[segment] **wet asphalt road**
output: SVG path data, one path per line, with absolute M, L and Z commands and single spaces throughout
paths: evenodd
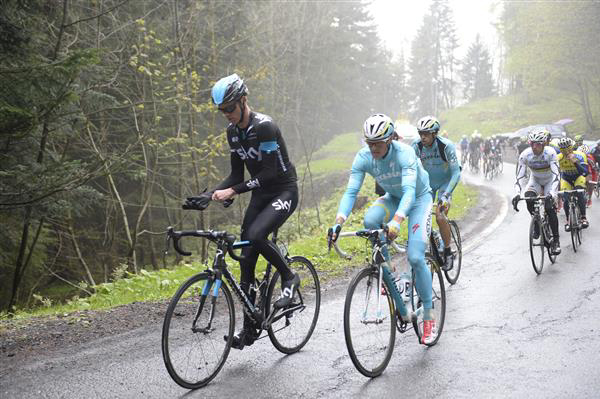
M 490 222 L 499 214 L 498 226 L 487 236 L 467 237 L 465 245 L 470 247 L 463 259 L 463 269 L 457 285 L 447 288 L 447 313 L 443 335 L 435 347 L 429 348 L 419 345 L 412 330 L 396 337 L 396 348 L 390 364 L 382 376 L 372 380 L 365 378 L 355 370 L 347 354 L 343 335 L 342 314 L 346 281 L 323 292 L 320 318 L 312 339 L 300 353 L 286 356 L 275 350 L 267 338 L 240 352 L 233 350 L 220 374 L 205 388 L 195 391 L 183 390 L 171 380 L 164 367 L 160 350 L 160 325 L 148 330 L 142 329 L 50 354 L 40 354 L 39 359 L 0 377 L 0 398 L 152 398 L 339 397 L 392 397 L 417 395 L 421 398 L 500 397 L 557 397 L 600 398 L 600 201 L 596 200 L 588 215 L 591 227 L 584 233 L 584 243 L 574 255 L 568 235 L 562 231 L 562 254 L 554 265 L 545 264 L 542 275 L 536 276 L 531 266 L 527 244 L 529 217 L 522 203 L 518 215 L 510 208 L 503 219 L 502 208 L 489 214 Z M 507 200 L 512 195 L 513 165 L 493 184 Z

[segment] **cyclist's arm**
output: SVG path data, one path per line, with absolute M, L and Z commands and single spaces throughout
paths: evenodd
M 407 151 L 403 153 L 399 163 L 402 168 L 402 196 L 398 207 L 394 215 L 404 219 L 415 202 L 416 194 L 416 188 L 418 164 L 418 159 L 415 153 Z
M 244 163 L 243 161 L 235 150 L 231 149 L 230 152 L 230 158 L 231 170 L 229 175 L 220 183 L 216 186 L 215 191 L 224 189 L 232 187 L 242 182 L 244 177 Z M 234 187 L 234 191 L 236 191 Z
M 587 176 L 588 172 L 587 163 L 585 155 L 582 157 L 581 155 L 575 154 L 576 160 L 577 161 L 573 162 L 577 169 L 579 173 L 583 176 Z
M 557 156 L 554 152 L 551 156 L 550 163 L 550 169 L 552 173 L 553 177 L 553 179 L 551 185 L 551 189 L 550 191 L 552 195 L 556 195 L 559 189 L 560 185 L 560 170 L 558 162 Z
M 457 159 L 454 144 L 450 143 L 446 145 L 445 150 L 446 157 L 448 164 L 449 169 L 451 173 L 451 177 L 446 190 L 448 193 L 452 193 L 460 180 L 461 172 L 459 163 Z
M 236 184 L 233 188 L 235 192 L 239 194 L 262 187 L 267 187 L 277 179 L 278 171 L 279 145 L 277 141 L 277 127 L 270 121 L 265 121 L 256 126 L 256 131 L 259 147 L 259 151 L 261 170 L 255 175 L 250 177 L 247 181 Z
M 357 154 L 353 163 L 347 188 L 340 202 L 336 218 L 336 223 L 343 223 L 347 218 L 351 212 L 358 193 L 359 192 L 365 177 L 364 161 L 360 154 Z
M 527 167 L 524 153 L 521 153 L 518 160 L 517 170 L 516 175 L 515 188 L 516 194 L 521 194 L 522 190 L 525 185 L 527 179 L 526 174 Z

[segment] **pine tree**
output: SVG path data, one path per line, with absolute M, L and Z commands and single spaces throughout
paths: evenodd
M 463 81 L 463 96 L 470 101 L 490 96 L 494 94 L 494 87 L 492 75 L 492 65 L 488 51 L 480 40 L 480 36 L 478 34 L 475 40 L 471 45 L 463 61 L 460 73 Z

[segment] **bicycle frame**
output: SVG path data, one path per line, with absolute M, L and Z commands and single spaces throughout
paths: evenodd
M 213 259 L 212 268 L 204 271 L 211 276 L 202 290 L 201 296 L 192 327 L 194 332 L 209 332 L 214 315 L 212 306 L 207 326 L 203 328 L 196 327 L 196 322 L 202 313 L 207 297 L 211 296 L 211 305 L 215 303 L 223 277 L 233 291 L 238 300 L 242 305 L 243 311 L 252 319 L 254 323 L 262 329 L 268 329 L 271 324 L 291 313 L 304 308 L 301 295 L 299 292 L 300 304 L 283 309 L 278 309 L 267 314 L 267 290 L 271 275 L 271 264 L 267 262 L 267 267 L 259 284 L 250 288 L 260 294 L 260 300 L 257 304 L 253 304 L 228 269 L 225 259 L 226 252 L 236 261 L 240 262 L 244 258 L 235 254 L 233 250 L 251 246 L 252 241 L 235 241 L 235 236 L 222 231 L 221 232 L 209 230 L 175 231 L 169 226 L 167 233 L 167 241 L 172 239 L 177 252 L 187 257 L 192 254 L 182 249 L 178 241 L 183 237 L 188 236 L 205 238 L 217 244 L 217 249 Z M 272 241 L 276 243 L 276 231 L 273 235 Z
M 405 253 L 407 248 L 394 242 L 388 243 L 382 241 L 380 237 L 384 231 L 383 229 L 373 230 L 367 230 L 365 229 L 352 232 L 342 232 L 338 235 L 338 239 L 342 237 L 360 237 L 375 240 L 372 249 L 372 254 L 368 262 L 369 267 L 376 269 L 378 273 L 377 286 L 378 292 L 381 292 L 384 280 L 388 286 L 392 288 L 390 293 L 393 299 L 395 309 L 403 313 L 407 312 L 406 306 L 397 289 L 391 272 L 387 266 L 385 266 L 382 250 L 388 244 L 398 252 Z M 374 320 L 368 320 L 364 319 L 360 321 L 365 324 L 377 324 L 383 321 L 382 314 L 381 295 L 379 295 L 377 301 L 377 309 L 376 313 L 378 317 Z M 340 249 L 336 240 L 333 244 L 334 248 L 340 257 L 350 260 L 353 257 Z M 406 332 L 407 323 L 401 322 L 397 324 L 399 332 Z M 368 304 L 367 302 L 363 315 L 363 318 L 368 312 Z M 422 309 L 417 309 L 417 316 Z M 411 300 L 413 295 L 411 291 Z

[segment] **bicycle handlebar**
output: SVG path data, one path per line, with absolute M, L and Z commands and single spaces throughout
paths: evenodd
M 363 230 L 354 231 L 346 232 L 339 232 L 337 239 L 344 237 L 360 237 L 367 238 L 373 235 L 379 234 L 385 231 L 384 229 L 370 230 Z M 348 260 L 352 260 L 352 255 L 349 254 L 340 249 L 336 241 L 331 242 L 335 250 L 340 257 Z M 403 253 L 406 252 L 406 246 L 398 244 L 394 241 L 387 243 L 391 246 L 396 250 Z
M 202 230 L 176 231 L 171 227 L 168 227 L 167 234 L 167 249 L 168 247 L 168 240 L 172 239 L 175 250 L 183 256 L 190 256 L 192 253 L 183 249 L 179 244 L 179 240 L 183 237 L 187 237 L 187 236 L 204 238 L 217 243 L 221 242 L 226 245 L 228 254 L 234 259 L 238 261 L 243 260 L 243 257 L 236 255 L 233 251 L 233 244 L 236 239 L 235 235 L 231 234 L 226 231 Z

